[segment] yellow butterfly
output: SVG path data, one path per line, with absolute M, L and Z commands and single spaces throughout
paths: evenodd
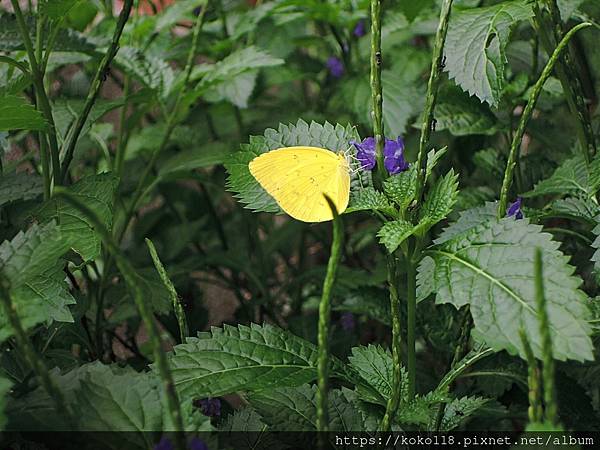
M 332 220 L 333 216 L 324 194 L 332 200 L 340 214 L 346 209 L 349 201 L 350 183 L 350 168 L 346 155 L 321 148 L 304 146 L 295 146 L 276 149 L 260 155 L 252 160 L 249 164 L 249 171 L 260 184 L 277 202 L 284 211 L 295 219 L 306 222 L 319 222 Z

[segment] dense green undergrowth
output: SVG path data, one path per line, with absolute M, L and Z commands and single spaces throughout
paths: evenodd
M 0 350 L 0 429 L 11 431 L 127 431 L 127 448 L 152 448 L 165 432 L 175 432 L 157 448 L 186 448 L 181 432 L 356 431 L 436 431 L 469 430 L 521 432 L 526 429 L 598 431 L 600 420 L 600 204 L 600 176 L 598 94 L 600 90 L 600 7 L 595 0 L 333 0 L 191 0 L 163 1 L 45 0 L 31 3 L 13 0 L 0 3 Z M 290 219 L 250 173 L 248 163 L 267 151 L 301 144 L 352 154 L 350 204 L 334 223 L 309 224 Z M 271 435 L 250 448 L 295 448 Z M 216 434 L 193 447 L 227 448 Z

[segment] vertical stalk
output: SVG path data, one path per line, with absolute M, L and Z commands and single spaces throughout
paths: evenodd
M 0 298 L 6 316 L 14 332 L 17 345 L 24 355 L 27 361 L 40 380 L 43 387 L 54 402 L 57 414 L 64 414 L 69 425 L 74 429 L 77 425 L 72 411 L 66 402 L 61 392 L 52 379 L 43 361 L 36 352 L 33 346 L 29 340 L 22 325 L 19 317 L 10 297 L 8 284 L 7 280 L 0 279 Z
M 540 389 L 541 387 L 539 379 L 539 367 L 529 343 L 524 330 L 522 328 L 519 333 L 524 348 L 526 359 L 528 363 L 528 396 L 529 400 L 528 415 L 530 423 L 538 423 L 542 421 L 542 406 Z
M 40 156 L 42 171 L 44 182 L 44 200 L 49 199 L 51 194 L 52 176 L 50 168 L 50 164 L 48 150 L 48 144 L 46 135 L 42 132 L 38 132 L 38 137 Z
M 317 431 L 320 431 L 319 438 L 321 447 L 324 448 L 325 437 L 323 433 L 329 431 L 328 400 L 329 356 L 329 338 L 330 330 L 331 298 L 332 290 L 341 256 L 343 236 L 343 225 L 342 220 L 339 216 L 334 203 L 327 196 L 326 199 L 334 216 L 333 221 L 333 237 L 330 257 L 328 263 L 319 309 L 318 336 L 318 361 L 317 368 L 318 380 L 317 403 Z
M 408 399 L 414 398 L 416 391 L 416 315 L 416 267 L 415 262 L 408 257 L 407 260 L 407 364 L 408 386 Z
M 176 290 L 167 273 L 158 255 L 155 247 L 153 243 L 150 239 L 146 238 L 145 240 L 155 267 L 164 285 L 167 289 L 171 298 L 173 309 L 178 323 L 180 334 L 181 343 L 185 343 L 186 338 L 189 334 L 187 322 L 184 310 Z
M 401 361 L 401 334 L 400 311 L 400 305 L 397 287 L 397 273 L 396 260 L 394 255 L 388 255 L 388 285 L 390 293 L 390 306 L 392 322 L 392 350 L 393 372 L 393 379 L 392 384 L 393 388 L 391 396 L 386 405 L 386 410 L 379 428 L 381 432 L 390 432 L 391 426 L 401 401 L 401 391 L 400 387 L 402 382 Z
M 384 145 L 383 104 L 383 99 L 381 79 L 382 62 L 381 45 L 381 0 L 371 0 L 371 49 L 370 76 L 371 92 L 373 111 L 373 129 L 376 146 L 376 164 L 380 182 L 387 177 L 384 165 L 383 149 Z
M 573 27 L 564 37 L 557 46 L 530 93 L 527 104 L 523 112 L 517 129 L 513 136 L 513 138 L 502 185 L 497 214 L 497 218 L 505 216 L 509 192 L 512 182 L 514 169 L 519 155 L 519 151 L 522 139 L 524 135 L 526 127 L 530 119 L 544 84 L 549 77 L 560 56 L 561 52 L 565 49 L 569 41 L 574 34 L 581 29 L 593 25 L 586 22 Z
M 180 404 L 175 388 L 167 357 L 162 348 L 162 341 L 159 330 L 151 310 L 144 299 L 143 293 L 139 281 L 139 276 L 129 261 L 117 246 L 108 230 L 93 211 L 63 188 L 57 188 L 54 195 L 59 197 L 82 213 L 91 223 L 100 236 L 106 248 L 113 258 L 126 283 L 132 291 L 134 301 L 148 333 L 153 352 L 155 363 L 162 381 L 171 419 L 175 431 L 176 449 L 181 450 L 186 449 L 183 420 Z
M 540 330 L 543 360 L 542 371 L 542 378 L 545 412 L 545 419 L 553 425 L 558 425 L 558 418 L 556 400 L 556 393 L 554 379 L 554 364 L 550 331 L 543 281 L 543 270 L 542 253 L 541 249 L 537 248 L 535 254 L 535 264 L 534 268 L 535 272 L 535 283 L 536 303 Z
M 434 117 L 434 111 L 438 93 L 441 73 L 444 65 L 443 58 L 443 50 L 445 43 L 453 0 L 444 0 L 442 5 L 439 23 L 434 44 L 431 70 L 427 90 L 425 106 L 423 115 L 424 119 L 421 128 L 419 147 L 416 164 L 417 170 L 417 175 L 415 197 L 416 201 L 419 202 L 423 191 L 425 180 L 425 156 L 427 152 L 427 146 L 433 129 Z
M 122 32 L 129 17 L 131 9 L 133 5 L 133 0 L 125 0 L 112 39 L 111 43 L 98 68 L 95 74 L 82 111 L 78 116 L 76 123 L 70 130 L 66 139 L 66 145 L 64 153 L 64 160 L 60 175 L 63 182 L 65 181 L 69 170 L 69 166 L 72 161 L 76 145 L 80 134 L 84 126 L 90 112 L 99 94 L 102 85 L 110 65 L 117 53 L 119 48 L 119 42 Z

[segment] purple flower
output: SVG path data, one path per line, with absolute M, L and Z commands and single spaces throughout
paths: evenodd
M 359 37 L 363 37 L 366 33 L 366 26 L 365 21 L 366 20 L 362 19 L 357 22 L 357 23 L 353 31 L 354 36 Z
M 507 217 L 513 217 L 518 220 L 519 219 L 523 219 L 524 215 L 521 209 L 522 203 L 522 198 L 517 196 L 517 200 L 510 205 L 509 206 L 506 211 Z
M 209 417 L 213 417 L 220 416 L 221 412 L 221 401 L 217 398 L 204 398 L 206 399 L 194 400 L 193 405 L 196 407 L 201 409 L 202 414 Z
M 355 327 L 355 319 L 353 314 L 349 312 L 344 312 L 340 317 L 339 321 L 341 325 L 342 328 L 346 331 L 350 331 L 354 329 Z
M 189 446 L 189 450 L 208 450 L 208 447 L 206 443 L 200 439 L 196 437 L 194 437 L 190 442 L 188 448 Z
M 404 143 L 401 137 L 397 137 L 397 139 L 395 140 L 386 139 L 383 152 L 384 154 L 384 163 L 385 167 L 392 176 L 408 169 L 409 165 L 404 158 Z
M 174 450 L 174 447 L 172 443 L 168 438 L 163 436 L 159 442 L 155 445 L 153 450 Z
M 329 71 L 334 78 L 340 78 L 343 76 L 344 72 L 344 67 L 342 61 L 338 58 L 333 56 L 328 58 L 326 65 Z
M 357 160 L 361 163 L 361 168 L 364 170 L 371 170 L 375 167 L 376 163 L 375 148 L 375 139 L 372 137 L 367 137 L 360 143 L 353 140 L 349 143 L 354 146 L 357 150 L 356 155 Z

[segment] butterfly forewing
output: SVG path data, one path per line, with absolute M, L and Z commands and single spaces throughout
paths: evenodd
M 272 196 L 286 213 L 299 220 L 307 222 L 320 222 L 332 219 L 332 213 L 325 199 L 324 194 L 331 198 L 340 213 L 344 211 L 348 205 L 350 181 L 348 165 L 345 158 L 331 151 L 315 147 L 286 147 L 265 153 L 252 160 L 249 165 L 250 172 L 267 192 Z

